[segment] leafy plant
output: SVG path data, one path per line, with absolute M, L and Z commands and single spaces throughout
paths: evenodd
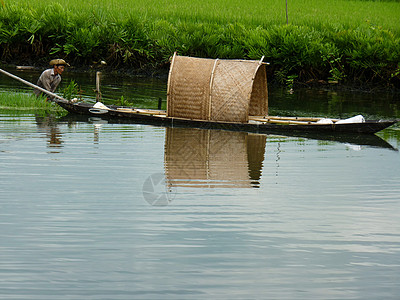
M 391 78 L 400 77 L 400 62 L 397 66 L 397 67 L 391 75 Z
M 329 63 L 330 67 L 330 68 L 329 72 L 331 76 L 329 78 L 330 81 L 335 81 L 337 82 L 342 80 L 347 76 L 345 75 L 343 67 L 341 63 L 342 58 L 340 57 L 336 57 L 332 54 L 331 53 L 323 57 L 323 60 Z
M 82 91 L 79 87 L 77 83 L 73 80 L 71 80 L 67 85 L 67 86 L 62 89 L 63 98 L 68 99 L 66 100 L 71 100 L 74 98 L 78 98 L 76 99 L 82 100 Z
M 288 88 L 289 92 L 293 92 L 294 85 L 295 81 L 298 77 L 298 75 L 296 74 L 291 74 L 289 75 L 287 70 L 280 70 L 275 72 L 275 77 L 276 75 L 277 80 L 280 84 L 284 85 Z
M 122 106 L 128 107 L 129 105 L 129 107 L 133 106 L 133 104 L 125 99 L 124 96 L 120 96 L 122 97 L 117 101 L 117 105 Z

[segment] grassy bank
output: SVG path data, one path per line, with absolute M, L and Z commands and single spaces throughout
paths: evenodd
M 293 81 L 326 80 L 345 82 L 373 83 L 389 87 L 400 87 L 400 3 L 396 1 L 324 0 L 289 0 L 289 25 L 286 25 L 285 0 L 262 1 L 258 0 L 243 1 L 239 0 L 204 1 L 182 0 L 171 1 L 161 0 L 132 0 L 46 1 L 2 0 L 0 8 L 0 54 L 3 62 L 15 62 L 31 64 L 46 64 L 51 57 L 64 57 L 76 66 L 94 65 L 104 59 L 111 68 L 126 67 L 144 69 L 167 69 L 169 57 L 176 51 L 180 54 L 204 57 L 259 59 L 263 54 L 271 64 L 270 70 L 275 80 L 290 85 Z
M 38 98 L 31 93 L 11 92 L 0 92 L 0 109 L 17 110 L 31 111 L 40 112 L 50 112 L 58 114 L 65 114 L 65 110 L 64 110 L 59 106 L 51 102 L 47 102 L 44 98 Z

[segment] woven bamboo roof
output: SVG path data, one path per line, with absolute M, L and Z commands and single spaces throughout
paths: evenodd
M 249 116 L 264 116 L 268 114 L 268 96 L 265 66 L 262 61 L 246 60 L 211 59 L 180 56 L 174 54 L 169 73 L 167 99 L 167 116 L 174 117 L 213 121 L 248 122 Z

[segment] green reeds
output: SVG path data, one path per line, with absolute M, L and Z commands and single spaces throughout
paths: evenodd
M 61 114 L 66 112 L 63 109 L 54 103 L 46 100 L 44 97 L 37 97 L 34 95 L 29 93 L 13 92 L 7 91 L 9 92 L 0 92 L 0 108 L 3 109 L 24 110 L 35 111 L 49 111 L 59 113 Z
M 110 67 L 163 68 L 175 50 L 182 55 L 206 57 L 258 59 L 262 56 L 272 64 L 270 70 L 284 76 L 297 76 L 298 80 L 321 79 L 352 80 L 376 82 L 400 86 L 399 68 L 400 58 L 400 24 L 398 17 L 400 13 L 400 3 L 394 1 L 330 0 L 298 0 L 289 2 L 289 25 L 286 24 L 285 1 L 279 0 L 262 1 L 258 0 L 243 1 L 239 0 L 204 1 L 182 0 L 171 1 L 165 0 L 91 0 L 87 1 L 69 0 L 64 1 L 16 0 L 12 1 L 3 0 L 4 5 L 0 6 L 0 54 L 3 60 L 10 61 L 23 55 L 33 62 L 47 63 L 48 59 L 56 56 L 66 58 L 75 65 L 89 65 L 104 59 Z

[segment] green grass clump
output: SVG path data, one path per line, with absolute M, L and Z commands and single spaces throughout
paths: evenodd
M 289 24 L 286 26 L 285 0 L 262 0 L 222 0 L 218 1 L 168 0 L 90 0 L 86 1 L 70 0 L 43 1 L 39 0 L 2 0 L 0 8 L 0 34 L 1 58 L 7 62 L 22 57 L 32 61 L 46 63 L 50 57 L 64 57 L 75 65 L 89 65 L 105 59 L 110 67 L 154 68 L 164 68 L 170 56 L 176 51 L 182 55 L 216 58 L 258 59 L 262 56 L 271 63 L 271 69 L 282 82 L 295 77 L 300 80 L 321 79 L 341 81 L 378 82 L 382 84 L 400 86 L 400 3 L 396 1 L 328 0 L 303 0 L 289 1 Z
M 44 97 L 36 97 L 35 95 L 13 91 L 14 92 L 0 92 L 0 109 L 24 110 L 35 111 L 47 111 L 59 113 L 61 114 L 65 112 L 61 107 L 54 103 L 46 100 Z

